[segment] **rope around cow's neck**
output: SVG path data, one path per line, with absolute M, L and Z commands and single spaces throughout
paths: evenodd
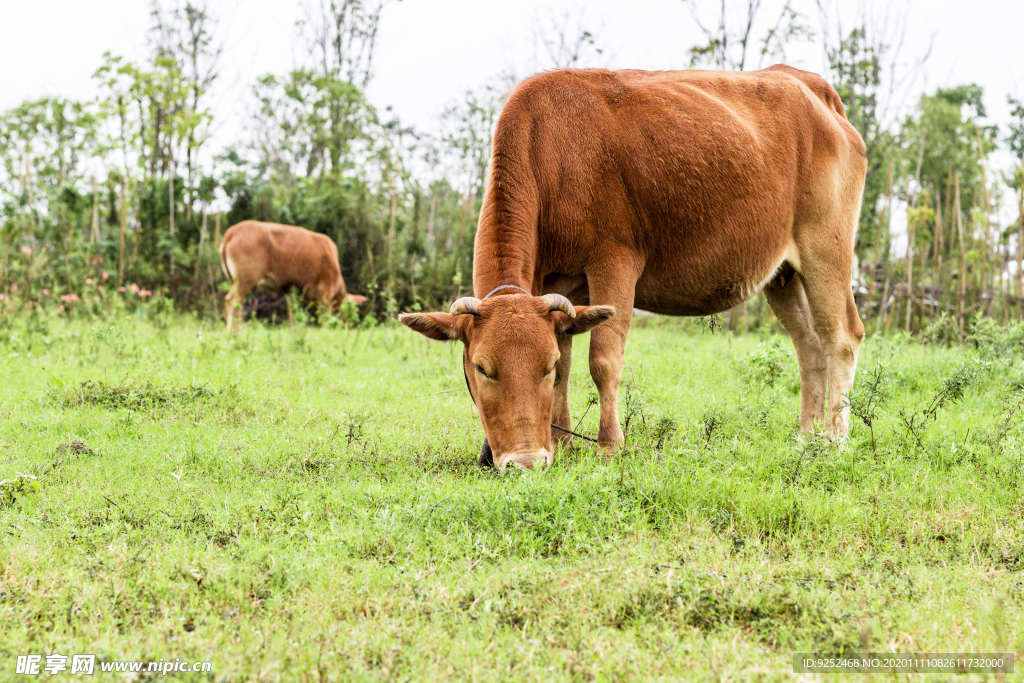
M 562 432 L 575 436 L 593 443 L 600 443 L 596 439 L 580 434 L 572 430 L 564 428 L 552 422 L 550 426 Z M 515 285 L 506 284 L 496 287 L 483 297 L 484 300 L 495 294 L 495 293 L 504 289 L 514 289 L 530 296 L 530 293 L 524 289 Z M 468 380 L 468 374 L 465 368 L 465 363 L 463 363 L 464 379 L 472 401 L 476 404 L 475 397 L 473 394 L 471 386 Z

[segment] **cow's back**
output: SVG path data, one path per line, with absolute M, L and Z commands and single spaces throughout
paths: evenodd
M 340 276 L 336 246 L 327 236 L 294 226 L 254 221 L 244 221 L 231 227 L 225 234 L 221 249 L 223 264 L 230 279 L 242 277 L 268 288 L 278 290 L 296 287 L 301 290 L 320 289 L 323 296 L 332 296 Z
M 502 225 L 518 213 L 523 224 L 534 221 L 538 275 L 583 273 L 603 245 L 612 243 L 644 255 L 644 273 L 637 285 L 637 305 L 661 312 L 691 315 L 730 305 L 747 295 L 794 253 L 793 234 L 846 175 L 842 165 L 863 164 L 863 142 L 847 121 L 839 98 L 821 77 L 784 66 L 754 72 L 565 70 L 540 74 L 524 81 L 509 98 L 496 128 L 490 197 L 479 226 L 477 259 L 485 270 L 500 259 L 511 239 L 523 239 L 527 227 Z M 537 203 L 534 216 L 515 206 L 517 196 Z

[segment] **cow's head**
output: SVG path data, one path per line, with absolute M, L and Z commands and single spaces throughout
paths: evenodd
M 511 463 L 530 468 L 538 464 L 551 464 L 553 450 L 550 426 L 556 373 L 555 368 L 559 355 L 557 336 L 583 333 L 611 317 L 615 311 L 611 306 L 573 306 L 564 296 L 553 294 L 537 297 L 520 294 L 498 296 L 483 300 L 467 297 L 454 301 L 449 313 L 411 313 L 400 316 L 401 323 L 429 338 L 442 341 L 459 340 L 463 342 L 465 372 L 496 466 L 502 469 Z

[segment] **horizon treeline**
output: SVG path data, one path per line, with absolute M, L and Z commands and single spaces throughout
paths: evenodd
M 491 130 L 516 77 L 502 73 L 447 106 L 430 131 L 407 127 L 391 112 L 378 110 L 366 97 L 385 0 L 312 0 L 295 36 L 309 59 L 300 69 L 264 75 L 251 84 L 245 137 L 224 148 L 214 148 L 209 132 L 224 118 L 211 93 L 221 75 L 218 19 L 207 0 L 190 0 L 184 4 L 153 3 L 146 59 L 135 62 L 107 53 L 93 76 L 96 96 L 86 102 L 54 97 L 30 100 L 0 114 L 0 291 L 5 307 L 75 306 L 94 287 L 153 292 L 201 315 L 221 315 L 225 287 L 216 246 L 227 227 L 246 218 L 292 224 L 327 234 L 336 241 L 348 290 L 370 296 L 368 312 L 380 318 L 411 307 L 441 307 L 471 287 L 473 241 L 487 177 Z M 981 87 L 971 82 L 926 93 L 902 107 L 929 57 L 901 53 L 907 22 L 875 18 L 863 7 L 854 24 L 845 26 L 827 0 L 817 0 L 815 18 L 787 0 L 773 14 L 759 2 L 687 3 L 704 38 L 669 67 L 757 68 L 785 60 L 787 51 L 799 42 L 818 44 L 827 58 L 827 73 L 867 146 L 869 169 L 858 235 L 855 292 L 868 328 L 925 331 L 955 341 L 974 317 L 1018 318 L 1024 308 L 1024 104 L 1007 94 L 1012 119 L 1000 127 L 987 118 Z M 580 7 L 536 21 L 534 40 L 539 57 L 527 70 L 606 65 L 600 31 Z M 750 329 L 770 319 L 762 296 L 727 314 L 731 329 Z M 997 149 L 1013 166 L 996 170 L 989 160 Z M 909 249 L 897 257 L 893 241 L 903 243 L 903 225 Z

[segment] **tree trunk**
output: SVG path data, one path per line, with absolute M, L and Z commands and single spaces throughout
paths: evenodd
M 99 220 L 98 197 L 99 192 L 98 187 L 98 181 L 94 175 L 91 179 L 93 191 L 93 202 L 91 220 L 91 227 L 89 239 L 89 245 L 95 244 L 99 238 Z
M 122 286 L 124 277 L 125 253 L 126 224 L 127 220 L 127 194 L 126 189 L 127 181 L 127 177 L 122 175 L 121 181 L 120 204 L 120 219 L 119 242 L 118 286 Z
M 436 202 L 436 194 L 431 191 L 430 207 L 425 240 L 425 247 L 428 254 L 434 255 L 435 251 L 433 249 L 435 216 Z
M 391 195 L 387 241 L 388 275 L 388 287 L 389 295 L 393 297 L 393 293 L 395 282 L 395 253 L 397 202 L 398 197 L 397 184 L 394 178 L 393 173 L 389 173 L 388 182 Z
M 141 237 L 142 228 L 141 211 L 141 197 L 139 192 L 136 192 L 135 200 L 136 204 L 136 223 L 133 232 L 133 247 L 132 262 L 135 278 L 133 279 L 137 282 L 139 278 L 139 244 Z
M 27 215 L 27 224 L 28 236 L 31 240 L 34 236 L 34 214 L 33 210 L 34 198 L 34 187 L 31 172 L 32 144 L 34 130 L 30 128 L 26 144 L 25 171 L 25 182 L 24 186 L 28 196 Z
M 174 183 L 174 163 L 173 148 L 169 147 L 169 172 L 168 176 L 169 182 L 169 231 L 171 240 L 170 251 L 170 274 L 172 293 L 174 289 L 175 261 L 174 249 L 175 235 L 175 206 Z
M 201 263 L 204 259 L 204 250 L 206 238 L 207 226 L 206 206 L 205 203 L 201 205 L 201 212 L 199 242 L 195 267 L 194 278 L 197 284 L 201 284 L 199 280 Z

